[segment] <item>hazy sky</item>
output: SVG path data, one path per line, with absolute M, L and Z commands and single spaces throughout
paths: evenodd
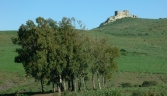
M 125 10 L 129 10 L 131 14 L 136 15 L 141 18 L 167 18 L 167 0 L 0 0 L 0 30 L 18 30 L 18 29 L 21 24 L 25 24 L 27 20 L 31 20 L 35 21 L 36 18 L 40 16 L 45 18 L 46 19 L 51 18 L 55 20 L 55 21 L 59 21 L 64 17 L 74 17 L 78 20 L 82 21 L 86 26 L 86 28 L 90 29 L 98 27 L 101 23 L 105 21 L 109 16 L 113 16 L 115 11 L 118 10 L 120 11 Z

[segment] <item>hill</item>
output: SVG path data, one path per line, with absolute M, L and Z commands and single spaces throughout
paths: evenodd
M 110 43 L 119 48 L 121 52 L 121 57 L 117 60 L 118 62 L 119 68 L 118 72 L 114 74 L 110 84 L 107 85 L 112 88 L 119 88 L 123 93 L 127 91 L 138 90 L 138 87 L 133 89 L 134 88 L 122 89 L 119 86 L 124 83 L 129 83 L 133 85 L 141 85 L 145 81 L 157 81 L 160 85 L 157 87 L 152 87 L 158 90 L 161 90 L 161 86 L 167 86 L 167 54 L 167 19 L 153 19 L 131 18 L 123 18 L 125 19 L 120 19 L 113 22 L 100 27 L 89 30 L 86 32 L 93 38 L 100 38 L 107 37 Z M 29 92 L 33 94 L 36 92 L 40 91 L 40 84 L 35 82 L 33 78 L 25 78 L 24 70 L 21 64 L 14 63 L 14 58 L 16 55 L 15 50 L 18 46 L 12 44 L 11 37 L 15 37 L 17 35 L 16 31 L 0 31 L 0 54 L 1 52 L 0 59 L 0 94 L 8 94 L 15 92 Z M 88 81 L 88 88 L 92 89 L 91 88 L 91 81 Z M 46 91 L 50 90 L 51 86 L 45 86 Z
M 162 73 L 166 73 L 167 63 L 166 65 L 167 59 L 167 55 L 166 57 L 167 51 L 167 19 L 152 19 L 132 18 L 123 18 L 125 19 L 120 19 L 108 24 L 101 27 L 95 28 L 89 31 L 89 32 L 92 36 L 100 38 L 104 37 L 108 37 L 110 43 L 115 45 L 115 46 L 119 47 L 122 52 L 122 56 L 120 57 L 119 62 L 120 71 L 134 71 L 145 72 Z

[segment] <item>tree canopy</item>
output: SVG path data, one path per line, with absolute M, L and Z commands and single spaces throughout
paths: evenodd
M 13 43 L 19 45 L 20 47 L 16 49 L 18 56 L 16 56 L 14 61 L 18 63 L 22 63 L 26 72 L 27 76 L 31 76 L 37 80 L 41 81 L 42 92 L 45 92 L 43 87 L 44 81 L 48 82 L 47 84 L 53 83 L 53 92 L 54 90 L 54 84 L 57 84 L 59 92 L 66 89 L 66 82 L 68 82 L 68 89 L 72 88 L 73 92 L 77 90 L 76 85 L 78 79 L 78 90 L 85 89 L 85 81 L 91 71 L 92 77 L 92 83 L 94 83 L 94 76 L 96 74 L 102 76 L 104 81 L 103 88 L 105 85 L 106 79 L 110 79 L 113 72 L 117 70 L 117 63 L 115 62 L 115 58 L 119 57 L 119 51 L 117 47 L 114 47 L 108 43 L 106 38 L 100 39 L 102 40 L 97 39 L 93 39 L 89 37 L 86 33 L 85 28 L 79 20 L 78 23 L 81 28 L 79 29 L 76 28 L 76 22 L 74 18 L 64 18 L 58 23 L 51 19 L 45 19 L 41 17 L 38 17 L 35 24 L 32 20 L 28 20 L 25 25 L 23 23 L 20 27 L 17 33 L 17 37 L 12 39 Z M 93 89 L 96 89 L 94 84 L 93 85 Z

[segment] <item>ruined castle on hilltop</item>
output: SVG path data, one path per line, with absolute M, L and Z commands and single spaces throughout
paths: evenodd
M 121 19 L 126 17 L 137 18 L 139 17 L 136 15 L 131 15 L 128 10 L 123 10 L 123 12 L 119 11 L 115 11 L 115 16 L 113 16 L 109 17 L 106 21 L 100 24 L 100 26 L 102 26 L 108 24 L 108 23 L 116 21 L 117 19 Z

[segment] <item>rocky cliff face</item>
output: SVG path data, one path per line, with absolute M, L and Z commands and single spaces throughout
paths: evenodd
M 105 22 L 101 23 L 99 27 L 103 26 L 111 22 L 113 22 L 117 20 L 117 19 L 121 19 L 126 17 L 137 18 L 139 17 L 135 15 L 131 15 L 128 10 L 124 10 L 123 12 L 117 11 L 115 11 L 115 16 L 112 16 L 108 18 Z

